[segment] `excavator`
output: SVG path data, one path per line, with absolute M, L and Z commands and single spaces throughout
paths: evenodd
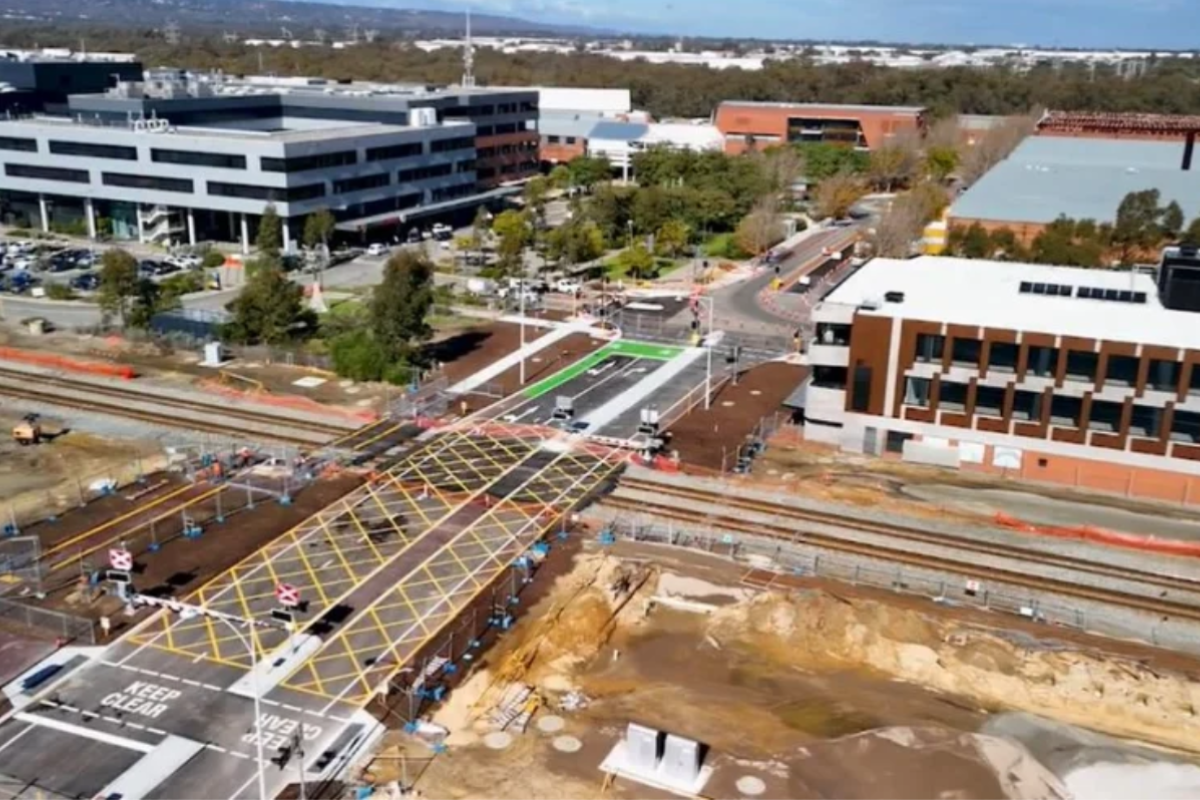
M 22 446 L 35 445 L 43 441 L 44 435 L 38 414 L 27 414 L 22 421 L 12 428 L 12 439 Z

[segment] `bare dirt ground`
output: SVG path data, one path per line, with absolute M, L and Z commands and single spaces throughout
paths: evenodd
M 1006 493 L 1024 495 L 1024 499 L 1006 505 L 1005 512 L 1022 519 L 1028 507 L 1052 501 L 1090 506 L 1096 516 L 1112 510 L 1111 529 L 1166 536 L 1164 528 L 1178 529 L 1178 525 L 1159 526 L 1158 522 L 1198 523 L 1200 518 L 1194 511 L 1163 503 L 1145 502 L 1075 489 L 1017 481 L 1006 477 L 905 463 L 897 460 L 845 453 L 786 437 L 773 440 L 762 456 L 754 462 L 753 478 L 761 484 L 820 499 L 868 507 L 879 507 L 913 516 L 993 523 L 994 514 L 988 506 L 1003 506 Z M 1061 511 L 1076 520 L 1060 519 L 1056 524 L 1097 524 L 1097 519 L 1082 520 L 1066 506 Z M 978 502 L 956 502 L 952 495 L 979 491 Z M 929 495 L 926 501 L 918 495 Z
M 150 441 L 119 440 L 65 430 L 61 422 L 51 417 L 42 418 L 44 429 L 53 435 L 53 439 L 36 446 L 18 446 L 10 437 L 11 428 L 20 421 L 19 416 L 0 411 L 0 522 L 6 525 L 15 514 L 18 524 L 78 505 L 81 489 L 85 492 L 93 481 L 109 478 L 124 483 L 159 467 L 164 461 L 161 445 Z
M 739 377 L 738 385 L 726 384 L 713 399 L 710 410 L 699 406 L 671 427 L 669 449 L 676 451 L 686 464 L 720 471 L 723 465 L 730 470 L 736 462 L 738 449 L 751 436 L 762 419 L 784 411 L 782 403 L 806 375 L 807 368 L 781 363 L 767 363 L 747 371 Z
M 475 326 L 458 332 L 431 345 L 430 350 L 431 357 L 442 364 L 441 372 L 451 384 L 464 380 L 495 361 L 516 351 L 520 345 L 520 326 L 510 323 L 492 323 Z M 548 332 L 548 329 L 532 326 L 525 326 L 525 342 L 531 342 Z
M 525 369 L 525 384 L 520 383 L 520 365 L 509 368 L 489 383 L 492 391 L 506 397 L 569 366 L 576 361 L 602 347 L 607 343 L 603 340 L 594 338 L 582 333 L 576 333 L 561 339 L 546 349 L 539 352 L 527 361 Z M 477 409 L 500 399 L 495 395 L 472 394 L 467 397 L 471 409 Z
M 1173 654 L 872 591 L 810 580 L 784 593 L 755 593 L 739 584 L 741 569 L 727 562 L 686 552 L 624 544 L 599 551 L 591 545 L 481 661 L 432 718 L 450 730 L 449 752 L 429 762 L 428 752 L 398 736 L 363 776 L 378 783 L 401 779 L 401 747 L 414 758 L 404 766 L 424 797 L 665 797 L 622 779 L 604 793 L 598 766 L 631 720 L 692 738 L 707 746 L 706 762 L 716 768 L 704 796 L 740 796 L 736 781 L 749 775 L 762 781 L 766 797 L 1026 797 L 1065 798 L 1061 783 L 1018 742 L 983 726 L 994 714 L 1023 710 L 1074 725 L 1196 753 L 1199 661 Z M 505 749 L 493 750 L 482 739 L 492 728 L 488 713 L 512 680 L 535 686 L 546 704 L 539 715 L 558 714 L 582 747 L 575 753 L 559 753 L 537 719 Z M 560 711 L 559 704 L 570 690 L 588 697 L 586 708 Z

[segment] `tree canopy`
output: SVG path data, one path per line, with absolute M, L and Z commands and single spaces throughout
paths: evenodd
M 125 250 L 114 248 L 105 252 L 101 258 L 97 302 L 106 316 L 114 315 L 119 318 L 122 326 L 129 324 L 132 306 L 139 289 L 138 265 L 136 259 Z
M 223 330 L 223 338 L 237 343 L 250 344 L 278 344 L 304 337 L 316 327 L 316 316 L 305 304 L 303 287 L 289 280 L 279 267 L 265 262 L 252 271 L 238 296 L 226 306 L 233 317 Z
M 388 362 L 416 363 L 420 360 L 418 345 L 428 340 L 433 333 L 426 319 L 433 304 L 433 266 L 425 255 L 403 250 L 390 258 L 385 267 L 382 283 L 374 288 L 370 304 L 370 318 L 372 333 Z

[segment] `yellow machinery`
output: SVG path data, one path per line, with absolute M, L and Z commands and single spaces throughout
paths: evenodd
M 39 444 L 43 439 L 43 431 L 37 414 L 29 414 L 22 421 L 13 427 L 12 432 L 12 437 L 14 441 L 23 446 L 27 446 L 33 444 Z

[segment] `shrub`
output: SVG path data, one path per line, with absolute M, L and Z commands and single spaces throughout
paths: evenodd
M 335 371 L 338 375 L 358 381 L 377 381 L 382 379 L 388 366 L 385 352 L 366 330 L 359 329 L 338 336 L 330 342 L 330 351 Z
M 210 249 L 204 254 L 202 262 L 202 267 L 211 269 L 223 266 L 225 262 L 225 254 L 217 250 Z
M 67 284 L 55 283 L 48 283 L 45 287 L 46 297 L 53 300 L 71 300 L 76 299 L 76 294 L 72 288 Z

